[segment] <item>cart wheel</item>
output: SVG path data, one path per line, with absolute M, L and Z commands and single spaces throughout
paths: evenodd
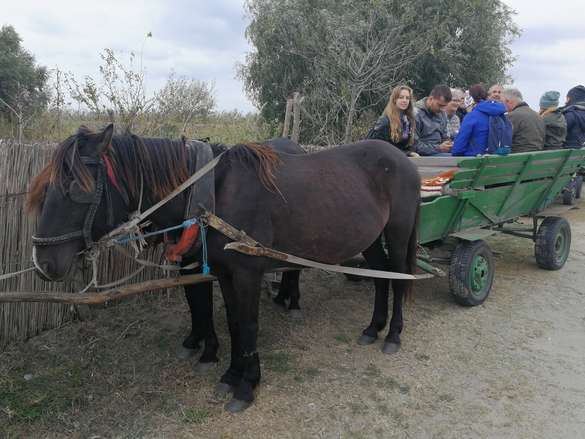
M 535 256 L 537 264 L 543 269 L 552 270 L 557 270 L 563 267 L 567 259 L 570 252 L 571 238 L 571 231 L 569 223 L 566 219 L 559 217 L 546 217 L 538 228 L 535 244 Z
M 577 183 L 575 178 L 574 177 L 567 185 L 563 190 L 562 192 L 562 196 L 563 204 L 566 205 L 573 205 L 577 196 Z
M 576 199 L 580 199 L 581 197 L 581 193 L 583 182 L 583 176 L 579 175 L 578 174 L 575 178 L 575 197 Z
M 449 278 L 450 290 L 453 295 L 456 302 L 464 306 L 474 306 L 479 305 L 485 301 L 491 289 L 494 277 L 495 265 L 493 255 L 486 242 L 482 240 L 472 241 L 474 242 L 464 241 L 460 242 L 455 249 L 452 255 L 449 270 Z

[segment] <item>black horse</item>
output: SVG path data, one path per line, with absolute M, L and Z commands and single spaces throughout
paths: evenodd
M 339 263 L 363 252 L 370 268 L 408 273 L 414 273 L 420 181 L 416 168 L 400 151 L 380 141 L 371 140 L 306 155 L 279 154 L 269 147 L 258 145 L 238 145 L 226 151 L 215 169 L 215 194 L 217 215 L 266 246 L 288 253 L 326 263 Z M 144 185 L 144 208 L 159 200 L 188 176 L 178 165 L 185 158 L 179 156 L 177 162 L 153 159 L 153 150 L 134 135 L 131 147 L 119 137 L 112 137 L 113 130 L 111 126 L 99 133 L 80 132 L 63 142 L 48 168 L 37 179 L 31 190 L 31 204 L 42 206 L 35 246 L 37 267 L 47 279 L 57 280 L 65 277 L 81 251 L 121 221 L 135 208 L 140 178 L 153 180 Z M 210 265 L 220 284 L 225 303 L 231 342 L 231 363 L 216 389 L 220 392 L 233 392 L 233 398 L 226 406 L 227 411 L 240 411 L 252 404 L 255 388 L 260 380 L 260 364 L 257 350 L 258 312 L 260 289 L 263 273 L 282 264 L 269 258 L 248 256 L 223 249 L 230 239 L 211 229 L 207 236 Z M 389 330 L 382 348 L 385 353 L 397 352 L 400 345 L 403 297 L 411 288 L 411 281 L 393 280 L 394 299 Z M 377 278 L 373 318 L 360 337 L 361 344 L 373 343 L 387 322 L 389 281 Z M 152 215 L 152 221 L 162 227 L 181 223 L 185 198 L 176 198 Z M 113 164 L 114 174 L 130 195 L 126 206 L 123 198 L 104 176 L 103 163 L 108 156 Z M 110 203 L 101 196 L 102 186 L 110 188 Z M 388 244 L 389 255 L 383 250 L 382 235 Z M 125 207 L 113 211 L 107 204 Z M 83 205 L 84 196 L 92 202 Z

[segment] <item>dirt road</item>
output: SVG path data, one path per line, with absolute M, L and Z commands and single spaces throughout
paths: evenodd
M 218 330 L 222 344 L 222 366 L 203 376 L 194 372 L 193 363 L 177 360 L 174 351 L 187 330 L 188 315 L 182 299 L 158 298 L 96 311 L 92 320 L 72 323 L 0 353 L 0 437 L 255 438 L 584 438 L 585 430 L 585 209 L 568 213 L 573 232 L 573 249 L 566 267 L 558 272 L 543 271 L 536 266 L 530 241 L 504 237 L 490 239 L 491 248 L 498 251 L 495 283 L 490 297 L 481 307 L 463 308 L 453 303 L 445 280 L 421 281 L 406 311 L 402 351 L 390 357 L 379 352 L 381 343 L 362 348 L 354 342 L 370 317 L 373 287 L 369 282 L 352 283 L 339 276 L 315 271 L 301 275 L 303 322 L 297 323 L 275 308 L 263 296 L 259 345 L 264 377 L 257 393 L 257 403 L 241 415 L 227 415 L 220 404 L 210 402 L 213 388 L 227 362 L 229 345 L 222 305 L 217 301 Z

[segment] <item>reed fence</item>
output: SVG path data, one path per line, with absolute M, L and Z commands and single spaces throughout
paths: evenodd
M 36 218 L 26 212 L 25 205 L 28 186 L 33 177 L 47 164 L 56 145 L 46 144 L 25 145 L 12 141 L 0 141 L 0 274 L 10 273 L 30 267 L 32 263 L 32 250 L 31 239 L 35 226 Z M 0 350 L 9 343 L 28 339 L 44 330 L 57 327 L 74 318 L 77 313 L 76 308 L 68 305 L 45 303 L 2 303 L 0 307 Z M 54 292 L 73 292 L 81 290 L 90 280 L 91 274 L 88 268 L 82 271 L 76 280 L 64 283 L 52 283 L 43 281 L 32 272 L 0 282 L 0 291 L 23 292 L 49 291 Z M 103 283 L 119 279 L 136 270 L 138 266 L 131 260 L 110 252 L 100 258 L 98 279 Z M 161 277 L 162 273 L 156 269 L 147 268 L 129 282 L 139 282 Z M 152 260 L 159 261 L 161 249 L 148 250 L 146 257 Z

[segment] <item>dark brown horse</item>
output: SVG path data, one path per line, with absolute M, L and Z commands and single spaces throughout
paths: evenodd
M 260 145 L 237 145 L 226 152 L 215 169 L 216 214 L 265 246 L 306 258 L 327 263 L 339 263 L 363 252 L 370 268 L 408 273 L 414 270 L 420 180 L 416 169 L 400 151 L 380 141 L 365 141 L 309 155 L 276 154 L 273 149 Z M 101 228 L 93 224 L 92 238 L 84 239 L 92 208 L 80 203 L 80 192 L 91 198 L 103 179 L 99 164 L 105 155 L 113 157 L 115 173 L 135 199 L 138 181 L 151 165 L 159 180 L 145 185 L 144 209 L 172 190 L 182 177 L 169 163 L 148 161 L 149 148 L 136 148 L 130 154 L 108 126 L 101 134 L 80 133 L 65 141 L 53 160 L 50 183 L 44 186 L 47 196 L 36 196 L 37 201 L 44 198 L 37 235 L 36 262 L 46 278 L 59 279 L 66 276 L 78 255 L 92 240 L 112 229 L 111 224 L 122 221 L 132 207 L 113 213 L 102 199 L 97 204 L 94 223 L 107 224 Z M 254 389 L 260 381 L 260 363 L 257 351 L 258 311 L 261 281 L 264 272 L 280 265 L 277 261 L 223 250 L 229 239 L 214 230 L 208 230 L 207 244 L 212 272 L 218 277 L 225 303 L 231 341 L 231 363 L 217 388 L 219 392 L 233 392 L 233 398 L 225 407 L 233 412 L 245 409 L 254 400 Z M 375 283 L 376 295 L 372 320 L 359 339 L 361 344 L 373 343 L 387 322 L 389 281 L 377 279 Z M 412 281 L 395 281 L 392 317 L 383 348 L 387 354 L 399 350 L 402 327 L 402 300 Z M 153 214 L 152 220 L 161 227 L 181 223 L 185 199 L 179 197 Z M 382 249 L 382 236 L 388 244 L 389 255 Z M 119 160 L 121 156 L 133 154 L 133 160 Z M 43 193 L 38 183 L 32 193 Z

